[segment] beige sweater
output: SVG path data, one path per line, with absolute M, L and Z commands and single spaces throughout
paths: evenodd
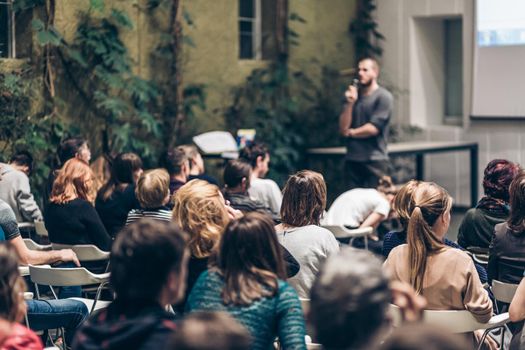
M 483 287 L 471 258 L 465 253 L 457 249 L 446 247 L 441 251 L 428 257 L 426 270 L 424 278 L 422 295 L 428 300 L 427 309 L 436 310 L 469 310 L 479 322 L 485 323 L 491 318 L 492 310 L 492 303 Z M 408 244 L 403 244 L 392 250 L 383 266 L 390 274 L 392 279 L 410 283 L 408 261 Z

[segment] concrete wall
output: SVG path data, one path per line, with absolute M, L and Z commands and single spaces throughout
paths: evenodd
M 419 125 L 425 131 L 417 138 L 434 141 L 478 141 L 480 148 L 479 166 L 480 180 L 480 195 L 482 194 L 481 179 L 485 165 L 493 158 L 504 158 L 525 164 L 525 152 L 520 151 L 525 142 L 525 121 L 476 121 L 470 119 L 471 101 L 474 34 L 474 0 L 378 0 L 378 14 L 379 30 L 386 35 L 383 58 L 383 77 L 400 91 L 396 96 L 394 123 Z M 461 17 L 463 22 L 463 114 L 462 126 L 448 126 L 443 123 L 444 82 L 441 19 Z M 469 179 L 468 154 L 457 154 L 427 155 L 426 178 L 439 183 L 448 189 L 459 205 L 469 206 Z

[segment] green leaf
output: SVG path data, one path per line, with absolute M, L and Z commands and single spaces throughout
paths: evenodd
M 294 12 L 290 14 L 289 19 L 292 21 L 297 21 L 301 23 L 307 23 L 307 21 L 302 17 L 298 14 Z
M 126 12 L 119 10 L 113 8 L 111 11 L 111 16 L 115 21 L 117 24 L 128 29 L 133 29 L 133 23 Z
M 90 0 L 90 8 L 94 10 L 99 12 L 103 12 L 105 8 L 105 4 L 104 0 Z

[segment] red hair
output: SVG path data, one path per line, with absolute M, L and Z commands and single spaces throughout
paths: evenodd
M 72 159 L 68 160 L 60 170 L 57 177 L 54 182 L 50 198 L 50 202 L 58 204 L 63 204 L 74 199 L 79 198 L 86 200 L 93 203 L 95 198 L 95 192 L 93 184 L 94 175 L 88 164 L 81 160 L 73 157 Z

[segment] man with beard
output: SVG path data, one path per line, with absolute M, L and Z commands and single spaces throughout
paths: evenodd
M 386 142 L 389 121 L 392 113 L 393 98 L 391 93 L 384 88 L 378 85 L 377 80 L 379 73 L 379 65 L 374 58 L 367 57 L 358 61 L 358 77 L 345 93 L 345 104 L 339 120 L 339 128 L 341 135 L 347 139 L 347 153 L 345 159 L 345 177 L 348 188 L 377 188 L 379 178 L 387 174 L 389 165 Z

